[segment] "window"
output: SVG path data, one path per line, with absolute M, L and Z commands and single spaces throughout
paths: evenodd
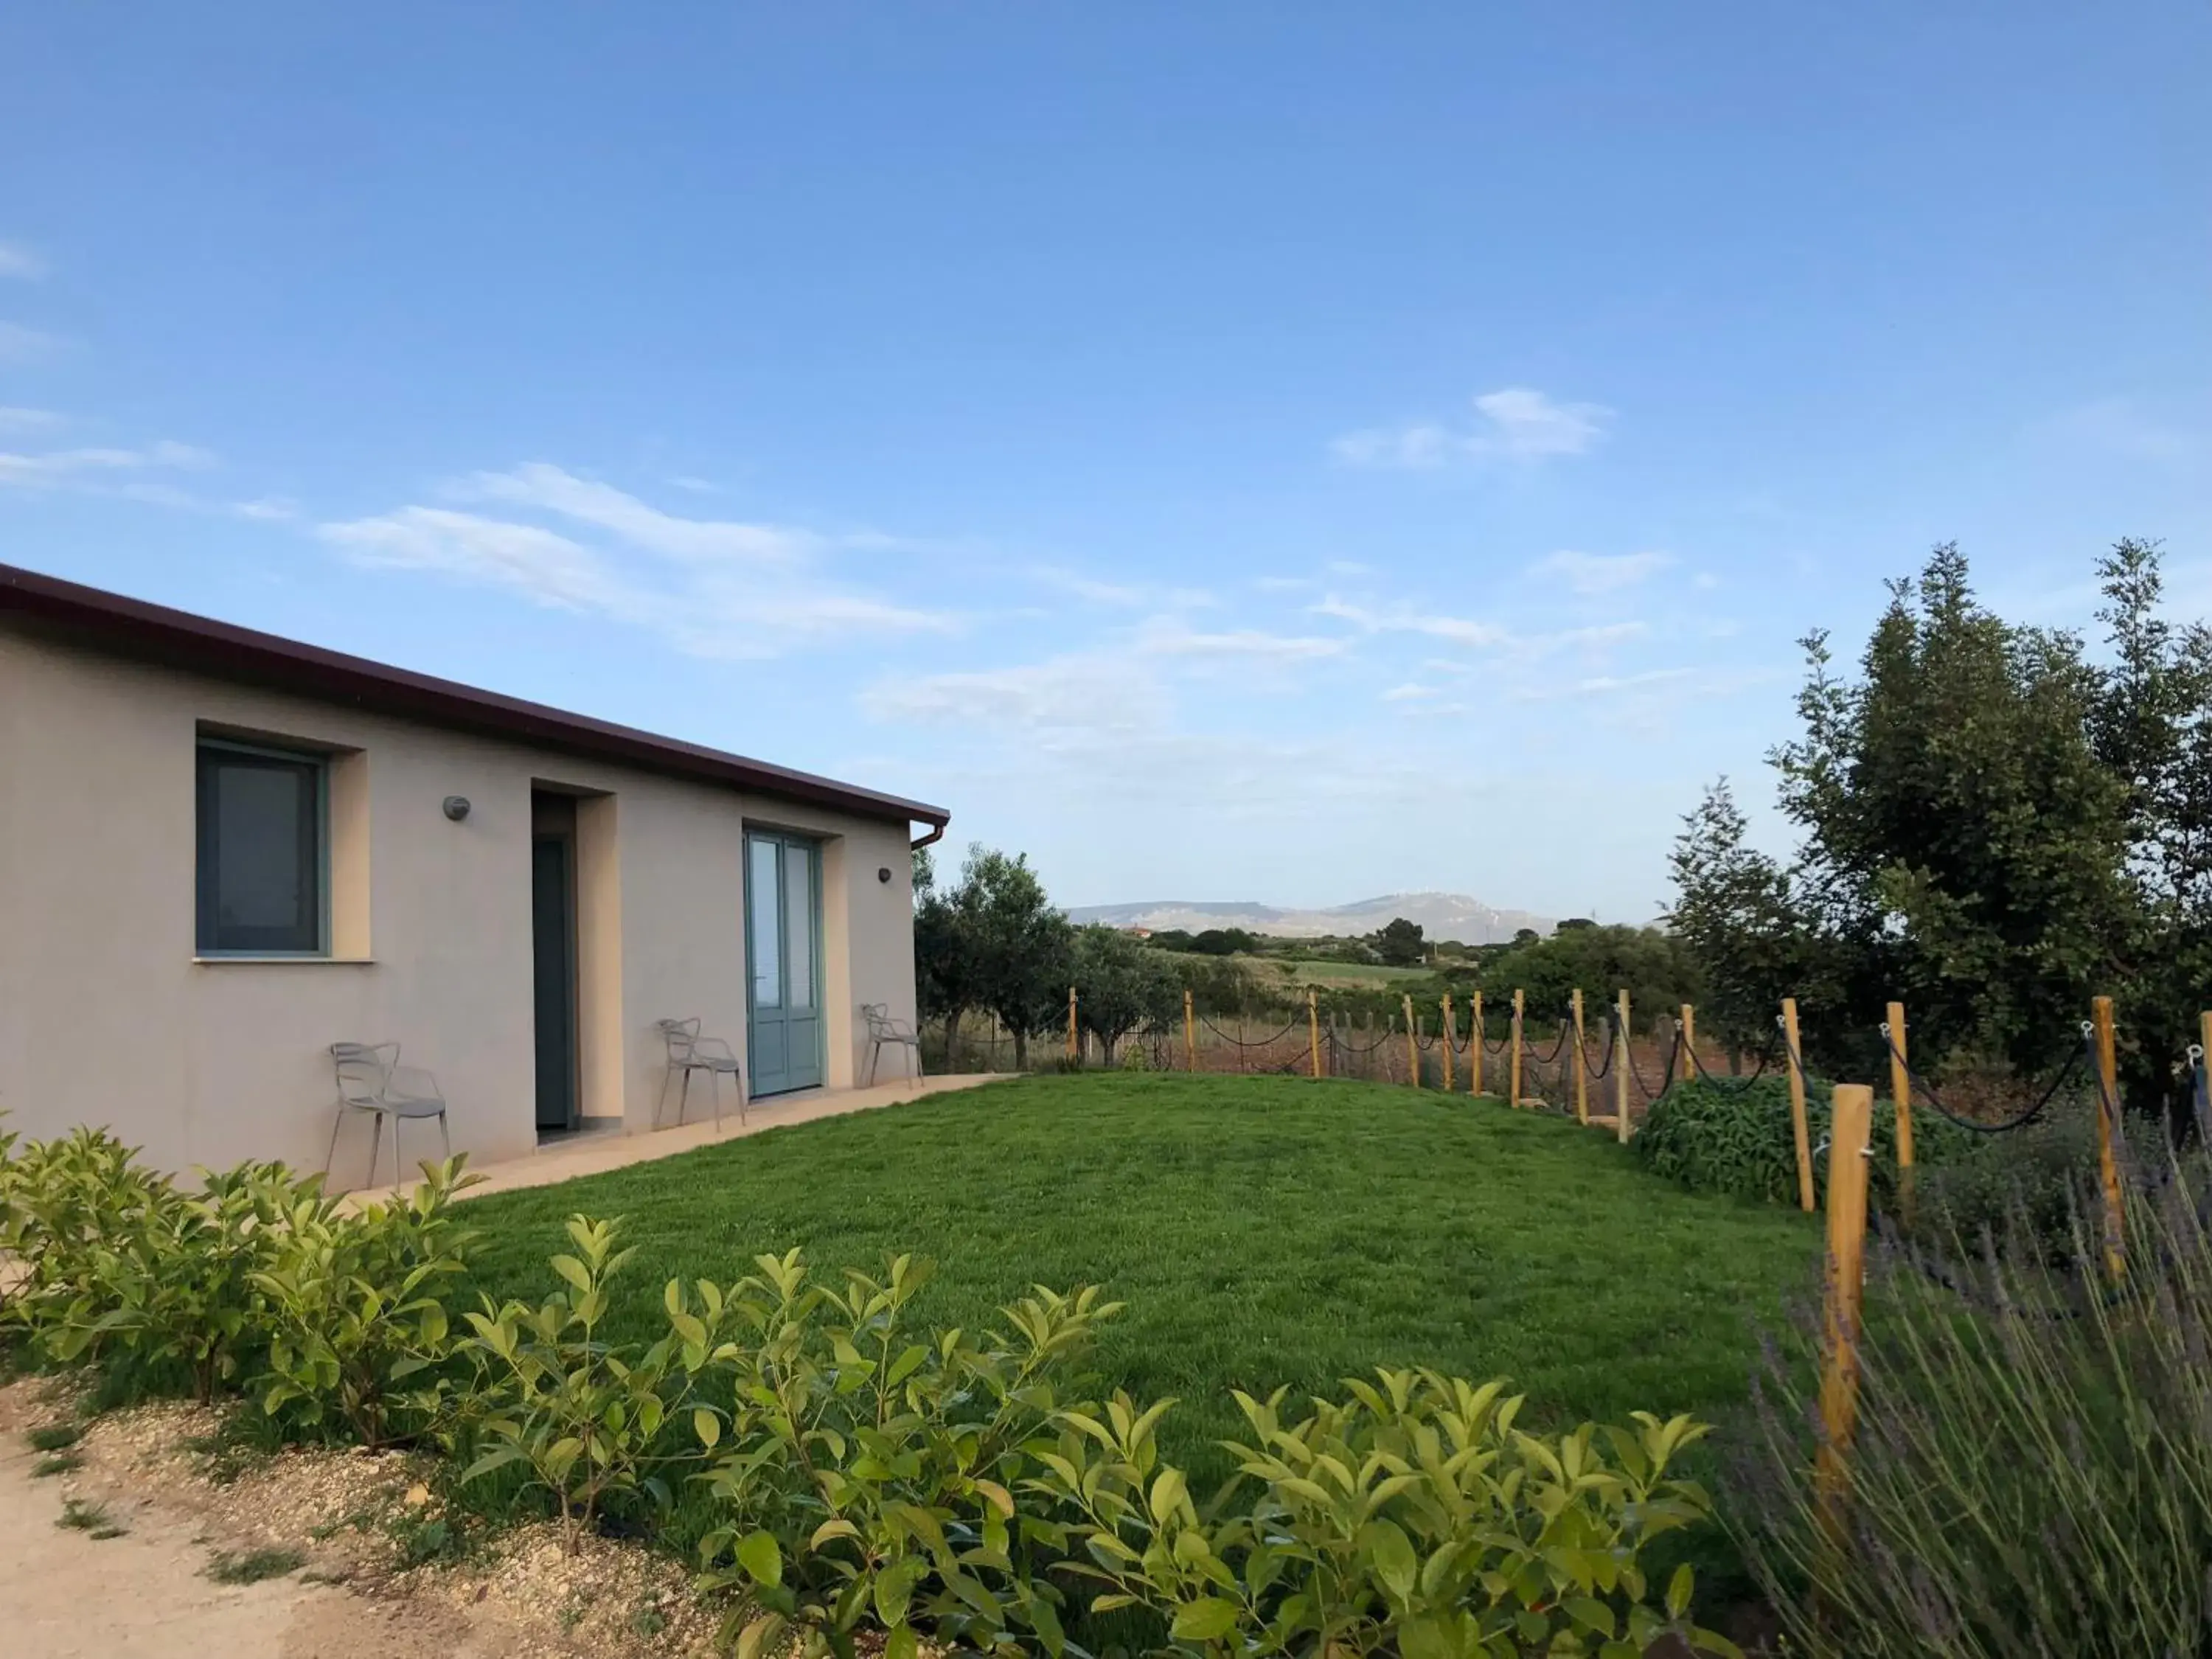
M 202 954 L 320 955 L 327 952 L 326 762 L 321 757 L 203 739 L 198 751 L 198 951 Z

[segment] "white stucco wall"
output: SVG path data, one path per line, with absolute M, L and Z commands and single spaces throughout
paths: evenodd
M 456 1145 L 480 1162 L 525 1155 L 535 1146 L 531 933 L 531 792 L 535 782 L 587 793 L 579 813 L 580 988 L 584 1111 L 648 1128 L 665 1078 L 655 1019 L 695 1016 L 744 1054 L 744 828 L 750 821 L 822 837 L 827 1084 L 848 1086 L 862 1058 L 858 1004 L 881 1001 L 910 1019 L 915 1004 L 907 827 L 543 751 L 96 654 L 0 625 L 0 1107 L 18 1132 L 47 1136 L 80 1122 L 106 1123 L 170 1169 L 268 1156 L 320 1168 L 333 1119 L 329 1043 L 392 1039 L 440 1078 Z M 333 941 L 362 960 L 195 962 L 195 743 L 208 725 L 346 753 L 333 769 Z M 368 1130 L 351 1123 L 337 1157 L 340 1185 L 361 1179 Z M 411 1130 L 407 1158 L 435 1152 L 434 1129 Z M 472 802 L 465 822 L 448 822 L 440 804 L 456 793 Z

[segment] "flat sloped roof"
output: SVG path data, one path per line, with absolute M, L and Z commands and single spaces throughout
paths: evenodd
M 0 613 L 24 617 L 58 634 L 124 656 L 442 726 L 834 809 L 872 818 L 925 823 L 939 832 L 950 822 L 946 809 L 422 674 L 0 563 Z

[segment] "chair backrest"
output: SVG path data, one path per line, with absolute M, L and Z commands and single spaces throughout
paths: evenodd
M 684 1020 L 663 1019 L 655 1023 L 666 1044 L 669 1060 L 673 1063 L 680 1063 L 689 1059 L 699 1035 L 701 1020 L 695 1018 Z
M 870 1037 L 883 1036 L 890 1023 L 887 1003 L 861 1005 L 861 1009 Z
M 331 1046 L 339 1099 L 348 1104 L 368 1105 L 380 1103 L 385 1097 L 392 1066 L 396 1063 L 399 1050 L 397 1042 L 374 1045 L 340 1042 Z

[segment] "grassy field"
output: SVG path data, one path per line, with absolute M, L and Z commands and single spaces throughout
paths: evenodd
M 1182 1399 L 1162 1437 L 1200 1474 L 1227 1472 L 1211 1443 L 1238 1425 L 1228 1389 L 1319 1388 L 1378 1364 L 1440 1365 L 1475 1377 L 1509 1375 L 1543 1419 L 1618 1418 L 1632 1410 L 1714 1412 L 1742 1399 L 1756 1345 L 1750 1322 L 1811 1282 L 1820 1235 L 1795 1213 L 1692 1195 L 1650 1178 L 1611 1139 L 1560 1120 L 1382 1085 L 1285 1079 L 1105 1074 L 1018 1079 L 897 1108 L 802 1125 L 595 1177 L 473 1201 L 478 1286 L 495 1295 L 542 1295 L 567 1214 L 624 1215 L 639 1250 L 611 1334 L 659 1335 L 665 1279 L 743 1275 L 755 1254 L 801 1245 L 824 1271 L 911 1249 L 940 1264 L 918 1311 L 929 1322 L 978 1324 L 1030 1284 L 1101 1283 L 1127 1304 L 1097 1355 L 1103 1384 Z
M 1395 980 L 1420 977 L 1425 969 L 1315 959 L 1258 958 L 1286 969 L 1295 984 L 1350 989 L 1382 988 Z

